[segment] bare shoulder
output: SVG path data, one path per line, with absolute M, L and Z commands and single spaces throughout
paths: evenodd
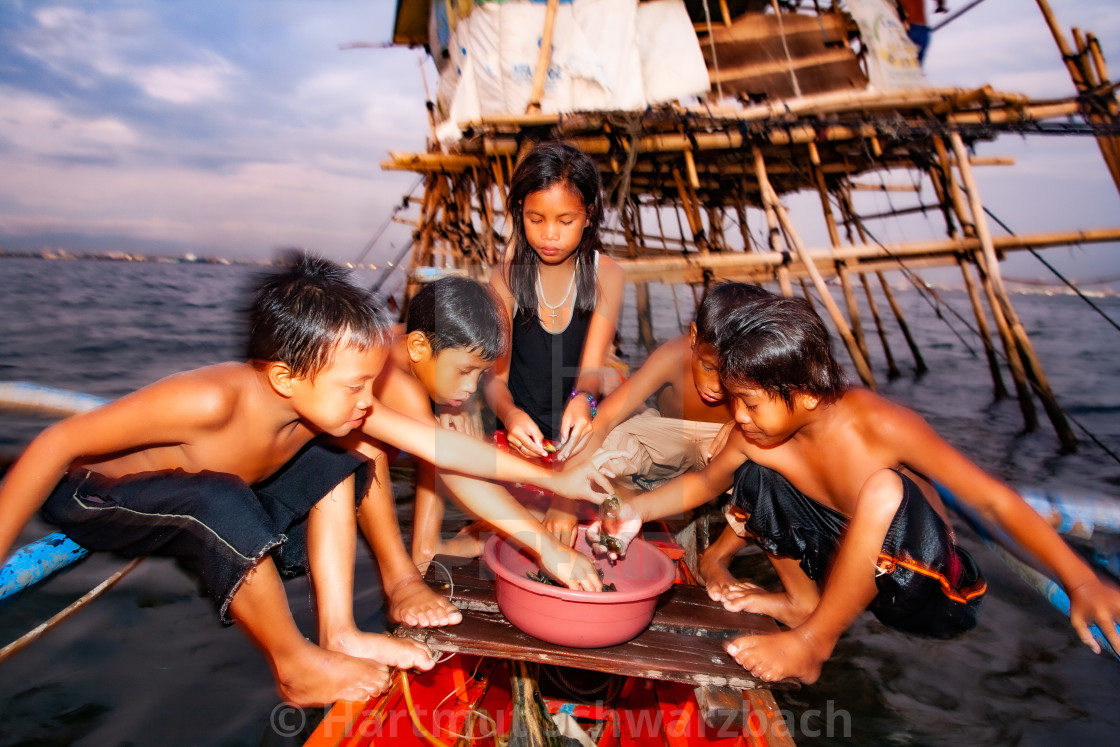
M 661 383 L 680 384 L 682 371 L 688 371 L 691 352 L 690 340 L 688 335 L 682 335 L 667 341 L 653 351 L 639 369 L 639 372 L 646 371 L 646 375 L 654 377 Z
M 385 406 L 415 419 L 430 420 L 433 416 L 428 392 L 422 383 L 405 368 L 394 365 L 385 366 L 377 381 L 377 387 L 374 393 Z
M 625 273 L 620 264 L 609 256 L 600 252 L 598 263 L 599 263 L 597 276 L 600 284 L 605 290 L 610 290 L 613 288 L 622 288 L 625 283 Z
M 122 397 L 97 410 L 72 418 L 77 428 L 86 428 L 106 434 L 116 434 L 120 442 L 135 445 L 145 442 L 147 433 L 158 433 L 169 439 L 189 440 L 200 431 L 220 429 L 240 415 L 254 416 L 253 393 L 256 386 L 255 372 L 248 363 L 228 363 L 173 374 Z M 91 453 L 103 453 L 95 448 Z
M 512 295 L 507 280 L 507 275 L 509 271 L 509 258 L 504 258 L 499 264 L 493 267 L 490 273 L 489 282 L 491 288 L 497 292 L 504 302 L 508 299 L 512 300 Z
M 196 422 L 209 421 L 218 424 L 228 421 L 240 407 L 249 406 L 247 394 L 255 383 L 257 375 L 251 365 L 246 363 L 225 363 L 174 374 L 162 379 L 135 393 L 164 411 L 178 411 Z

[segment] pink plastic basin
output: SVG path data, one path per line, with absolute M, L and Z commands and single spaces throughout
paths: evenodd
M 617 592 L 579 591 L 540 583 L 529 579 L 525 574 L 539 571 L 538 563 L 527 554 L 495 535 L 488 540 L 483 556 L 484 562 L 496 576 L 495 589 L 499 608 L 511 624 L 526 633 L 547 642 L 578 648 L 600 648 L 625 642 L 642 632 L 650 623 L 660 594 L 674 583 L 675 569 L 672 561 L 652 544 L 639 539 L 630 544 L 625 557 L 613 563 L 605 557 L 598 558 L 592 553 L 581 527 L 574 549 L 594 559 L 597 568 L 603 572 L 604 583 L 615 583 Z

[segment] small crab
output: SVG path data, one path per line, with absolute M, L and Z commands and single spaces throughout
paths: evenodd
M 601 522 L 618 518 L 621 511 L 621 502 L 618 494 L 612 494 L 599 505 L 599 518 Z M 626 548 L 620 539 L 608 534 L 601 532 L 597 544 L 603 547 L 610 553 L 621 555 Z

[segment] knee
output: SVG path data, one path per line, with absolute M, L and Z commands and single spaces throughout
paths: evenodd
M 859 496 L 859 507 L 862 512 L 882 517 L 890 518 L 894 516 L 901 504 L 904 492 L 902 477 L 892 469 L 883 469 L 875 472 L 868 478 L 861 488 Z

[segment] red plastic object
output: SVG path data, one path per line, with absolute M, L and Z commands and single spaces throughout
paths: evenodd
M 574 549 L 592 558 L 602 572 L 605 583 L 615 583 L 616 592 L 579 591 L 540 583 L 527 578 L 527 573 L 540 570 L 536 561 L 498 536 L 491 537 L 485 548 L 483 560 L 496 577 L 495 591 L 499 608 L 510 623 L 527 634 L 548 642 L 576 648 L 599 648 L 622 643 L 636 636 L 648 626 L 654 613 L 659 596 L 673 584 L 676 572 L 673 562 L 649 542 L 637 538 L 629 545 L 626 556 L 612 563 L 607 557 L 593 554 L 581 526 Z

